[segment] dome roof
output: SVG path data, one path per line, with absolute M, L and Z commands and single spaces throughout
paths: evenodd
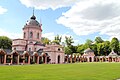
M 84 53 L 93 52 L 95 52 L 89 48 L 85 50 L 84 49 Z
M 34 15 L 30 18 L 31 19 L 27 21 L 26 24 L 27 25 L 33 26 L 37 26 L 40 27 L 40 23 L 37 21 L 35 16 Z
M 36 18 L 34 15 L 30 18 L 33 19 L 35 20 Z
M 115 56 L 116 58 L 118 56 L 117 53 L 115 53 L 112 49 L 112 52 L 107 56 L 111 57 Z

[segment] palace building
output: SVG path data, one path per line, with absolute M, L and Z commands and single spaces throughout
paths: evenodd
M 109 54 L 108 56 L 95 56 L 94 51 L 89 48 L 88 47 L 85 51 L 84 49 L 84 54 L 83 55 L 77 54 L 76 53 L 72 55 L 65 55 L 65 63 L 69 63 L 82 62 L 120 62 L 120 56 L 112 50 Z
M 76 53 L 69 55 L 66 54 L 65 56 L 63 48 L 61 45 L 53 44 L 46 45 L 42 43 L 41 39 L 42 37 L 42 24 L 36 20 L 36 18 L 33 11 L 33 15 L 30 18 L 25 24 L 23 28 L 23 39 L 14 39 L 12 42 L 12 50 L 4 49 L 0 49 L 0 64 L 10 64 L 8 65 L 15 64 L 43 64 L 41 63 L 48 64 L 52 64 L 67 63 L 84 62 L 120 62 L 120 56 L 112 50 L 110 54 L 107 56 L 95 56 L 94 51 L 89 48 L 85 50 L 84 49 L 84 54 L 82 55 Z
M 39 64 L 43 63 L 48 64 L 52 64 L 63 63 L 64 61 L 64 54 L 63 47 L 61 45 L 53 44 L 46 45 L 41 42 L 42 32 L 42 24 L 37 21 L 33 11 L 33 14 L 31 18 L 26 22 L 23 28 L 23 39 L 14 39 L 12 42 L 12 51 L 10 50 L 6 50 L 0 49 L 0 64 L 30 64 L 34 63 Z

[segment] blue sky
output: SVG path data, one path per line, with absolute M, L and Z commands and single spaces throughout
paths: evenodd
M 96 36 L 100 36 L 101 37 L 105 40 L 109 40 L 113 37 L 118 37 L 116 38 L 120 39 L 120 1 L 118 0 L 9 0 L 0 0 L 0 36 L 2 35 L 7 36 L 13 39 L 18 38 L 22 38 L 22 29 L 25 24 L 27 20 L 29 20 L 32 15 L 33 7 L 35 8 L 35 12 L 34 13 L 37 18 L 37 20 L 42 22 L 42 27 L 43 31 L 42 33 L 44 37 L 47 37 L 52 40 L 54 37 L 54 36 L 58 34 L 63 36 L 72 36 L 75 42 L 75 45 L 83 43 L 88 39 L 94 40 Z

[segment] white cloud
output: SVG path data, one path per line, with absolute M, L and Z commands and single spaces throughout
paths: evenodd
M 114 36 L 120 39 L 120 0 L 80 0 L 80 1 L 71 7 L 71 9 L 64 13 L 63 13 L 61 17 L 56 20 L 58 24 L 61 24 L 73 30 L 73 32 L 77 34 L 78 35 L 87 35 L 92 34 L 98 32 L 100 34 L 107 35 L 111 37 L 112 36 Z
M 0 6 L 0 14 L 5 14 L 3 13 L 7 12 L 7 9 L 4 8 Z
M 0 28 L 0 36 L 6 36 L 12 39 L 22 38 L 22 34 L 16 33 L 11 33 L 7 31 Z
M 66 36 L 69 37 L 71 36 L 72 37 L 74 42 L 73 45 L 78 45 L 79 41 L 79 40 L 76 39 L 71 35 L 67 32 L 65 34 L 61 34 L 62 38 L 62 41 L 60 42 L 65 42 L 65 38 Z
M 54 40 L 55 35 L 54 32 L 48 32 L 50 33 L 46 33 L 42 34 L 42 37 L 45 37 L 51 40 Z
M 54 10 L 58 8 L 71 6 L 76 2 L 79 0 L 20 0 L 21 3 L 28 7 L 35 7 L 35 9 L 40 9 L 44 10 L 50 8 Z

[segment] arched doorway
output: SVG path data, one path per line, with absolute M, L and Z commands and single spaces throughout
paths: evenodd
M 42 58 L 43 57 L 39 56 L 39 64 L 42 64 L 43 63 Z
M 19 57 L 17 56 L 19 56 L 17 52 L 14 52 L 13 55 L 13 59 L 12 64 L 18 64 L 19 62 Z
M 58 65 L 60 62 L 60 55 L 58 55 Z
M 97 57 L 94 57 L 94 62 L 97 62 Z
M 23 56 L 25 56 L 25 64 L 31 63 L 30 62 L 29 56 L 30 57 L 28 53 L 27 53 Z
M 106 60 L 104 56 L 103 58 L 103 62 L 107 61 Z
M 67 63 L 68 63 L 68 56 L 65 56 L 64 62 Z
M 43 59 L 42 57 L 43 63 L 45 63 L 45 64 L 50 62 L 50 60 L 51 60 L 49 55 L 47 54 L 49 53 L 43 53 L 42 55 Z
M 46 64 L 47 62 L 47 58 L 45 53 L 43 53 L 42 58 L 43 63 Z
M 25 59 L 23 55 L 20 55 L 20 60 L 19 61 L 22 65 Z
M 112 62 L 112 57 L 109 57 L 109 62 Z
M 89 62 L 92 62 L 92 58 L 90 56 L 89 58 Z
M 38 57 L 39 59 L 38 53 L 34 53 L 34 57 L 33 55 L 34 59 L 34 63 L 38 64 L 39 63 L 38 60 L 39 62 Z
M 0 50 L 0 64 L 4 64 L 6 54 L 5 53 L 3 50 Z
M 88 62 L 87 58 L 85 56 L 84 61 L 84 62 Z

